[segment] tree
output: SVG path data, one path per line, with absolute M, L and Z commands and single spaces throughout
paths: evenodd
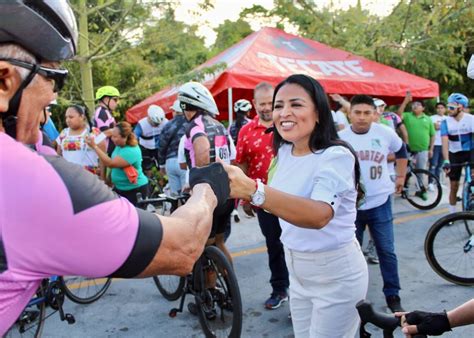
M 237 43 L 247 36 L 254 32 L 253 31 L 248 22 L 247 22 L 241 18 L 234 22 L 226 20 L 215 29 L 214 29 L 217 34 L 216 42 L 213 45 L 213 50 L 212 54 L 215 55 L 233 45 Z

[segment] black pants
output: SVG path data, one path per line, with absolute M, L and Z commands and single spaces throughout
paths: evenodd
M 265 237 L 269 261 L 269 266 L 271 273 L 270 283 L 275 293 L 287 292 L 289 285 L 289 280 L 288 271 L 285 260 L 283 245 L 280 240 L 281 232 L 279 221 L 277 217 L 258 208 L 257 212 L 257 216 L 262 233 Z
M 127 190 L 125 191 L 114 188 L 114 192 L 115 191 L 121 196 L 125 198 L 129 201 L 135 206 L 137 206 L 137 193 L 141 193 L 144 199 L 148 197 L 149 186 L 148 183 L 147 184 L 131 190 Z

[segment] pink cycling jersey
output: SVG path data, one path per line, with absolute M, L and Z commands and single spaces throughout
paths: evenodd
M 162 237 L 162 228 L 159 218 L 152 214 L 133 207 L 127 200 L 116 195 L 94 175 L 90 174 L 80 166 L 68 162 L 57 156 L 41 156 L 4 134 L 0 133 L 0 336 L 2 336 L 18 317 L 39 285 L 41 280 L 52 275 L 79 275 L 91 277 L 113 276 L 120 277 L 134 277 L 144 270 L 156 254 Z

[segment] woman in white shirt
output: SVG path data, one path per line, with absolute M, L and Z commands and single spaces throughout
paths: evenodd
M 100 175 L 99 159 L 95 151 L 86 144 L 86 137 L 91 135 L 97 137 L 100 133 L 99 129 L 95 128 L 90 129 L 85 107 L 78 105 L 72 105 L 65 111 L 65 119 L 68 127 L 62 130 L 60 134 L 56 140 L 57 144 L 57 151 L 59 155 L 63 157 L 69 162 L 75 163 L 84 167 L 89 171 L 95 174 Z M 105 150 L 105 142 L 101 141 L 98 146 Z
M 273 100 L 274 142 L 276 165 L 270 170 L 271 182 L 266 186 L 245 176 L 239 168 L 225 165 L 230 181 L 232 197 L 245 199 L 279 217 L 282 230 L 281 240 L 285 247 L 285 253 L 290 276 L 290 304 L 295 337 L 353 337 L 358 330 L 359 318 L 355 308 L 356 303 L 367 295 L 368 279 L 367 265 L 355 236 L 356 201 L 364 195 L 359 185 L 360 170 L 357 158 L 350 146 L 338 139 L 327 98 L 323 88 L 317 81 L 307 75 L 292 75 L 276 87 Z

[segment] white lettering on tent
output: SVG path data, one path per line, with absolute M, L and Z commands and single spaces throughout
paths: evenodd
M 370 72 L 364 72 L 364 71 L 360 65 L 360 62 L 356 60 L 351 60 L 353 61 L 345 61 L 346 66 L 350 68 L 353 71 L 362 76 L 367 77 L 373 77 L 374 75 L 374 73 Z
M 260 58 L 266 59 L 281 72 L 286 72 L 287 70 L 286 68 L 281 65 L 280 64 L 277 60 L 277 56 L 264 53 L 258 51 L 257 56 Z
M 295 64 L 295 59 L 287 58 L 283 57 L 279 57 L 278 59 L 284 66 L 292 71 L 292 72 L 297 73 L 301 71 L 299 67 Z
M 337 69 L 337 68 L 332 66 L 330 63 L 331 62 L 319 61 L 313 61 L 310 63 L 317 65 L 321 70 L 324 75 L 332 75 L 333 73 L 337 75 L 346 75 L 346 73 Z
M 354 76 L 373 77 L 375 73 L 369 72 L 365 72 L 359 60 L 341 61 L 324 61 L 310 60 L 287 58 L 261 52 L 257 52 L 257 57 L 264 59 L 270 62 L 272 66 L 280 72 L 285 73 L 290 72 L 294 73 L 299 72 L 306 72 L 318 76 L 330 76 L 334 75 L 339 76 Z

